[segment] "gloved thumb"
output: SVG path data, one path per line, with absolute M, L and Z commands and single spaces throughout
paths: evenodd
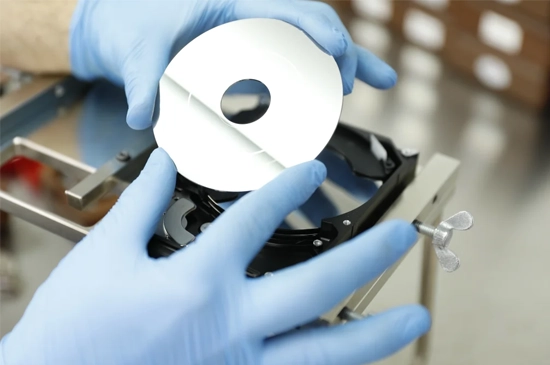
M 150 156 L 148 161 L 138 178 L 127 187 L 116 204 L 100 223 L 98 229 L 91 233 L 103 235 L 101 241 L 108 241 L 107 244 L 121 246 L 125 252 L 137 249 L 145 249 L 147 243 L 152 236 L 160 218 L 167 208 L 175 188 L 176 172 L 175 165 L 165 151 L 157 148 Z
M 132 128 L 138 130 L 149 128 L 152 124 L 155 102 L 158 92 L 158 87 L 160 79 L 168 64 L 168 60 L 167 47 L 149 47 L 142 45 L 136 48 L 125 64 L 123 71 L 123 76 L 124 86 L 128 103 L 127 123 Z

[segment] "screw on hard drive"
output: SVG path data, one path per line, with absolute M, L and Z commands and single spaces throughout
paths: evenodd
M 345 220 L 344 219 L 343 224 L 347 226 L 351 225 L 351 221 L 349 220 Z
M 322 240 L 318 239 L 317 239 L 313 241 L 313 245 L 316 247 L 319 247 L 323 245 L 323 244 Z
M 468 212 L 462 211 L 443 221 L 436 227 L 431 226 L 417 221 L 414 222 L 414 226 L 420 234 L 432 238 L 432 243 L 441 266 L 445 271 L 450 272 L 457 270 L 460 266 L 460 261 L 456 254 L 449 249 L 450 242 L 453 235 L 453 230 L 465 231 L 470 229 L 473 225 L 474 221 L 473 216 Z
M 384 161 L 384 168 L 386 173 L 389 173 L 394 170 L 396 166 L 394 162 L 390 159 L 386 159 L 388 160 Z
M 54 89 L 54 94 L 56 98 L 62 98 L 65 94 L 65 88 L 61 85 L 56 85 Z
M 117 154 L 116 159 L 122 162 L 125 162 L 129 160 L 130 158 L 130 154 L 126 151 L 121 151 Z

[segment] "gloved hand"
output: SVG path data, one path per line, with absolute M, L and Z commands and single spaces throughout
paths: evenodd
M 372 279 L 397 260 L 415 241 L 416 233 L 411 224 L 397 221 L 381 224 L 338 248 L 305 263 L 276 272 L 273 276 L 250 279 L 243 274 L 246 267 L 285 216 L 305 201 L 325 177 L 325 169 L 320 162 L 307 163 L 289 169 L 263 188 L 245 196 L 219 217 L 191 245 L 167 258 L 153 260 L 146 253 L 146 245 L 173 192 L 176 173 L 173 164 L 165 152 L 156 149 L 141 175 L 123 194 L 110 213 L 61 262 L 36 293 L 20 322 L 2 341 L 0 357 L 6 365 L 161 364 L 165 365 L 236 364 L 270 365 L 281 364 L 362 364 L 380 359 L 398 350 L 428 330 L 430 319 L 425 309 L 415 306 L 406 306 L 341 326 L 286 332 L 325 313 L 353 291 Z
M 105 78 L 125 88 L 129 106 L 127 121 L 132 128 L 143 129 L 151 126 L 159 80 L 172 57 L 195 37 L 216 26 L 239 19 L 250 18 L 273 18 L 285 21 L 302 29 L 329 54 L 335 57 L 341 71 L 345 95 L 352 91 L 355 77 L 377 88 L 385 89 L 393 86 L 397 80 L 394 70 L 368 51 L 354 44 L 349 34 L 334 10 L 328 4 L 307 0 L 198 0 L 170 1 L 136 0 L 130 1 L 108 0 L 79 0 L 72 22 L 70 36 L 70 49 L 71 65 L 75 75 L 85 80 Z

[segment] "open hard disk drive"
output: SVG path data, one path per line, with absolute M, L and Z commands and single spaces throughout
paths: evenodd
M 378 185 L 368 200 L 352 210 L 333 216 L 323 217 L 318 227 L 300 229 L 278 228 L 249 266 L 247 272 L 248 277 L 258 277 L 307 260 L 337 246 L 376 225 L 400 197 L 409 184 L 414 181 L 418 165 L 418 152 L 413 149 L 399 149 L 389 138 L 345 124 L 340 123 L 323 153 L 332 153 L 344 160 L 357 179 L 365 179 Z M 194 183 L 178 174 L 176 189 L 168 209 L 159 223 L 155 234 L 148 246 L 150 256 L 155 257 L 167 256 L 193 243 L 196 237 L 207 228 L 210 223 L 224 212 L 223 203 L 236 200 L 245 193 L 225 192 L 213 190 Z M 471 227 L 473 219 L 468 212 L 460 212 L 436 227 L 429 227 L 418 221 L 414 221 L 418 231 L 431 237 L 442 267 L 447 271 L 455 271 L 458 267 L 458 258 L 447 248 L 454 229 L 465 230 Z M 264 114 L 263 106 L 255 108 L 233 118 L 254 118 L 254 114 Z
M 189 43 L 172 59 L 159 83 L 159 114 L 153 129 L 156 143 L 170 155 L 180 173 L 175 194 L 148 247 L 151 256 L 161 257 L 192 244 L 197 236 L 224 211 L 223 204 L 233 201 L 249 191 L 258 189 L 287 167 L 313 159 L 320 153 L 331 153 L 346 162 L 356 178 L 368 180 L 376 184 L 372 196 L 359 206 L 349 211 L 324 217 L 313 227 L 305 229 L 278 228 L 248 267 L 247 275 L 251 277 L 261 276 L 304 261 L 333 248 L 370 228 L 382 220 L 416 178 L 418 153 L 410 149 L 400 149 L 387 137 L 339 123 L 343 104 L 343 89 L 342 76 L 335 59 L 324 52 L 301 31 L 287 23 L 275 20 L 249 19 L 228 23 L 212 29 Z M 443 269 L 454 272 L 459 266 L 458 257 L 447 248 L 453 231 L 469 229 L 474 221 L 469 213 L 461 212 L 433 227 L 415 217 L 411 220 L 419 232 L 431 237 L 436 254 Z M 259 100 L 270 100 L 269 105 L 261 102 L 254 108 L 237 113 L 229 118 L 220 109 L 224 96 L 229 94 L 232 87 L 244 81 L 255 82 L 264 87 Z M 220 63 L 215 52 L 232 53 L 235 57 Z M 259 89 L 254 87 L 245 87 L 246 91 Z M 186 136 L 187 141 L 183 144 L 181 136 Z
M 252 262 L 247 271 L 247 276 L 256 277 L 302 262 L 333 248 L 375 225 L 389 209 L 415 177 L 418 154 L 412 150 L 400 150 L 388 138 L 349 126 L 340 123 L 324 152 L 335 154 L 346 162 L 357 177 L 375 181 L 379 185 L 373 197 L 358 207 L 348 212 L 334 216 L 328 216 L 321 220 L 319 227 L 302 229 L 279 228 L 266 243 L 263 249 Z M 203 187 L 179 175 L 176 189 L 170 205 L 158 227 L 155 235 L 149 245 L 150 255 L 154 257 L 166 256 L 191 244 L 200 233 L 206 229 L 211 222 L 224 212 L 223 203 L 234 200 L 246 193 L 222 192 Z M 262 114 L 264 110 L 260 107 L 254 110 L 244 112 L 248 118 L 255 114 Z

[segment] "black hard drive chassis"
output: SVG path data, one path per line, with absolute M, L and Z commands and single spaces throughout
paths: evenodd
M 417 166 L 418 155 L 396 148 L 391 139 L 340 123 L 326 148 L 344 158 L 356 176 L 382 182 L 375 194 L 366 203 L 344 214 L 323 219 L 319 227 L 311 229 L 277 229 L 247 269 L 247 277 L 258 277 L 307 260 L 339 245 L 374 226 L 384 215 L 404 190 L 414 179 Z M 214 191 L 195 184 L 179 175 L 172 200 L 148 246 L 149 255 L 155 258 L 167 256 L 178 250 L 183 249 L 195 239 L 215 219 L 224 211 L 220 203 L 234 200 L 240 194 Z M 372 137 L 375 137 L 375 143 L 385 149 L 387 155 L 382 160 L 375 152 Z

